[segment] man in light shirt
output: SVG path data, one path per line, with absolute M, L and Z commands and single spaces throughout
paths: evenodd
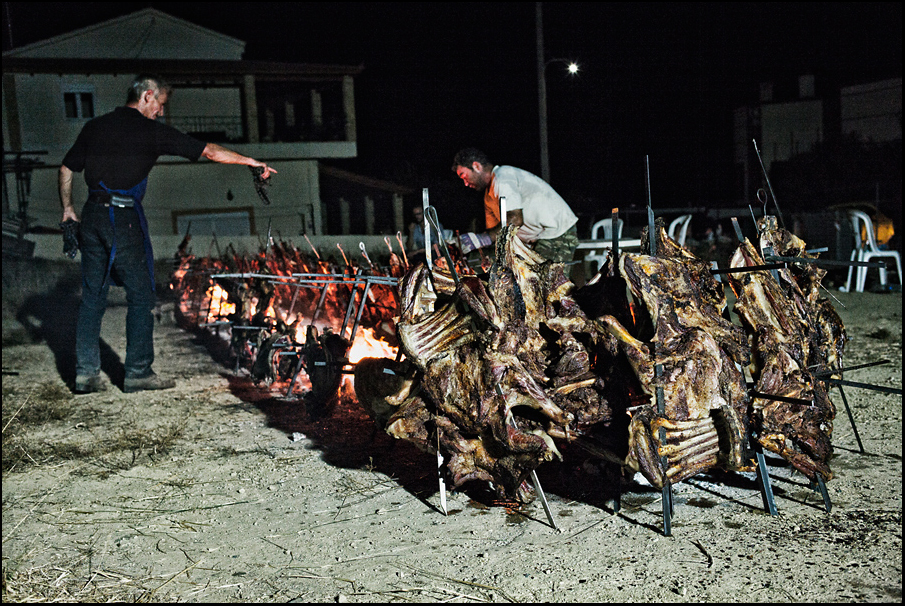
M 570 262 L 578 244 L 577 229 L 577 217 L 562 197 L 548 184 L 536 175 L 515 167 L 494 165 L 484 153 L 474 148 L 466 148 L 456 154 L 452 168 L 468 187 L 484 191 L 485 220 L 488 233 L 494 240 L 500 229 L 500 199 L 505 199 L 506 223 L 519 226 L 518 237 L 533 246 L 535 251 L 546 259 L 557 262 Z

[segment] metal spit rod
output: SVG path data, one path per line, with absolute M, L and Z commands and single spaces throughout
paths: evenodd
M 660 458 L 664 473 L 664 483 L 661 493 L 662 497 L 661 499 L 664 536 L 671 536 L 671 519 L 673 515 L 673 496 L 671 487 L 671 483 L 666 473 L 668 469 L 668 461 L 666 455 L 661 455 Z M 663 368 L 662 364 L 655 364 L 655 375 L 657 379 L 656 394 L 656 399 L 658 415 L 665 417 L 665 396 L 663 387 L 661 383 L 663 375 Z M 661 427 L 658 436 L 661 444 L 666 444 L 665 428 Z
M 839 260 L 799 257 L 791 257 L 769 254 L 764 257 L 766 261 L 779 261 L 787 263 L 806 263 L 819 266 L 838 267 L 857 267 L 880 268 L 886 268 L 885 263 L 879 262 L 837 261 Z
M 426 265 L 429 271 L 432 270 L 432 255 L 430 233 L 430 225 L 427 216 L 427 209 L 429 206 L 429 195 L 428 188 L 423 188 L 422 193 L 422 198 L 423 216 L 424 222 L 423 229 L 425 241 L 425 257 Z
M 540 499 L 548 521 L 553 528 L 558 531 L 560 530 L 557 524 L 535 471 L 532 468 L 530 475 L 531 481 Z M 498 383 L 495 387 L 496 393 L 501 397 L 505 397 L 501 386 Z M 514 416 L 512 416 L 510 410 L 509 417 L 514 425 L 516 424 Z
M 438 239 L 441 244 L 441 251 L 453 278 L 455 284 L 458 286 L 460 282 L 460 279 L 448 249 L 445 239 L 438 236 Z M 429 206 L 425 214 L 425 218 L 432 224 L 439 234 L 443 233 L 440 230 L 436 210 L 433 206 Z
M 657 252 L 657 236 L 655 230 L 655 222 L 654 213 L 652 207 L 652 203 L 650 181 L 649 156 L 645 155 L 645 161 L 646 179 L 647 201 L 648 231 L 649 256 L 656 256 Z M 615 225 L 612 227 L 615 229 Z
M 820 377 L 829 376 L 836 374 L 877 366 L 890 363 L 891 361 L 887 359 L 857 365 L 849 367 L 845 367 L 837 370 L 832 370 L 830 369 L 816 373 L 816 376 Z
M 755 151 L 762 169 L 768 188 L 773 199 L 774 205 L 776 208 L 779 219 L 782 227 L 785 228 L 784 220 L 771 184 L 759 150 L 757 146 L 756 140 L 752 139 Z
M 904 394 L 902 388 L 894 388 L 864 383 L 832 378 L 824 378 L 823 380 L 834 385 L 842 385 L 861 388 L 879 392 L 900 395 Z

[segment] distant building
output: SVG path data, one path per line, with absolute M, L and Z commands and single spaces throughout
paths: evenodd
M 763 173 L 752 143 L 756 140 L 766 171 L 770 171 L 774 163 L 787 161 L 797 155 L 811 151 L 815 145 L 837 135 L 854 134 L 866 141 L 883 142 L 901 139 L 902 78 L 835 89 L 821 89 L 814 76 L 806 75 L 799 78 L 796 87 L 786 83 L 761 83 L 759 103 L 736 109 L 734 115 L 734 158 L 742 201 L 746 204 L 752 203 L 756 191 L 763 182 Z
M 842 134 L 852 134 L 865 141 L 882 142 L 898 140 L 902 139 L 902 79 L 898 78 L 842 88 L 840 92 L 840 117 Z
M 246 168 L 164 156 L 151 174 L 146 207 L 152 234 L 184 234 L 190 224 L 193 235 L 235 236 L 265 234 L 270 224 L 287 236 L 326 233 L 328 223 L 321 194 L 319 160 L 345 159 L 357 157 L 354 87 L 354 77 L 362 71 L 360 66 L 296 64 L 242 60 L 246 43 L 151 8 L 3 53 L 2 121 L 5 158 L 22 151 L 47 151 L 41 158 L 45 166 L 32 170 L 28 214 L 36 225 L 57 226 L 60 216 L 56 174 L 64 155 L 88 120 L 124 104 L 128 85 L 137 73 L 157 73 L 174 87 L 163 121 L 204 141 L 220 143 L 243 154 L 266 162 L 279 171 L 270 190 L 272 205 L 262 205 L 253 188 L 251 174 Z M 73 193 L 77 204 L 87 196 L 83 179 L 77 177 Z M 9 197 L 5 180 L 4 211 L 8 210 Z M 400 209 L 399 219 L 395 229 L 402 229 Z

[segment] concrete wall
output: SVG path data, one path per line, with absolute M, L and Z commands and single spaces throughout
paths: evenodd
M 855 134 L 865 141 L 870 140 L 877 142 L 891 141 L 902 138 L 902 78 L 843 88 L 841 92 L 841 110 L 842 132 L 846 134 Z
M 63 103 L 63 93 L 70 89 L 89 90 L 94 92 L 95 117 L 112 111 L 125 103 L 127 90 L 135 74 L 107 75 L 6 74 L 4 78 L 4 87 L 12 86 L 14 91 L 4 91 L 3 116 L 4 132 L 15 128 L 21 135 L 21 150 L 43 150 L 49 152 L 44 161 L 58 164 L 75 140 L 87 120 L 83 119 L 67 119 Z M 13 115 L 8 108 L 9 94 L 15 94 L 17 112 Z
M 175 235 L 174 214 L 180 212 L 223 212 L 232 209 L 251 209 L 256 234 L 267 234 L 268 223 L 285 238 L 301 235 L 303 214 L 307 233 L 321 234 L 323 223 L 317 160 L 291 159 L 293 155 L 320 153 L 330 155 L 331 150 L 345 151 L 354 156 L 356 144 L 347 142 L 331 143 L 238 145 L 230 147 L 240 153 L 266 161 L 278 171 L 269 189 L 270 206 L 264 205 L 255 192 L 251 173 L 246 166 L 216 164 L 204 160 L 194 163 L 170 157 L 163 159 L 151 172 L 144 205 L 152 234 Z M 57 227 L 61 215 L 58 191 L 58 164 L 54 165 L 44 157 L 47 167 L 32 171 L 28 215 L 33 218 L 32 225 Z M 88 190 L 82 174 L 74 178 L 73 197 L 79 214 Z M 10 204 L 15 205 L 14 194 Z M 280 159 L 283 154 L 290 159 Z
M 823 140 L 823 103 L 817 100 L 767 104 L 761 107 L 762 129 L 762 141 L 759 141 L 764 162 L 768 171 L 773 161 L 785 161 L 798 154 L 809 152 L 815 144 Z
M 312 245 L 317 248 L 322 258 L 327 259 L 331 258 L 343 262 L 337 244 L 341 245 L 349 260 L 361 264 L 365 263 L 359 245 L 364 243 L 369 256 L 375 264 L 385 264 L 389 251 L 382 235 L 314 236 L 309 235 Z M 67 261 L 75 265 L 79 264 L 80 256 L 70 262 L 62 253 L 62 236 L 54 234 L 28 234 L 27 239 L 35 242 L 35 257 L 41 259 Z M 225 250 L 230 243 L 240 255 L 247 254 L 251 256 L 261 250 L 266 238 L 262 236 L 216 238 L 221 251 Z M 152 240 L 155 258 L 159 262 L 173 258 L 184 236 L 173 235 L 153 235 Z M 214 239 L 209 236 L 196 236 L 191 239 L 190 251 L 197 256 L 217 256 L 217 248 L 214 244 Z M 283 240 L 291 243 L 304 253 L 314 255 L 304 237 L 288 237 L 284 234 Z M 396 255 L 401 254 L 394 236 L 390 242 Z

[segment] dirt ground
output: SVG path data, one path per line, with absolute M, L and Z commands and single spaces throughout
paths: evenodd
M 4 283 L 2 539 L 3 601 L 256 601 L 355 602 L 411 601 L 580 602 L 776 602 L 900 602 L 902 598 L 902 397 L 850 387 L 844 389 L 866 452 L 861 454 L 838 389 L 831 394 L 838 410 L 833 437 L 835 478 L 826 485 L 833 505 L 829 514 L 808 481 L 775 456 L 766 457 L 779 515 L 765 513 L 753 474 L 702 474 L 675 486 L 672 537 L 662 535 L 660 494 L 637 477 L 626 485 L 619 512 L 606 500 L 598 465 L 563 445 L 565 462 L 546 464 L 537 470 L 559 530 L 550 526 L 539 501 L 519 511 L 493 506 L 482 485 L 449 494 L 449 516 L 440 513 L 435 459 L 373 430 L 373 423 L 349 396 L 327 418 L 311 422 L 301 402 L 253 385 L 217 360 L 217 340 L 177 328 L 170 304 L 163 304 L 155 336 L 158 374 L 176 378 L 176 389 L 134 394 L 121 392 L 125 306 L 111 306 L 104 321 L 104 371 L 113 383 L 101 394 L 73 395 L 66 386 L 73 376 L 73 326 L 77 299 L 71 280 L 60 278 L 56 286 L 24 299 L 6 296 L 23 282 Z M 886 359 L 891 363 L 846 373 L 847 380 L 902 388 L 902 294 L 835 293 L 849 334 L 846 366 Z

